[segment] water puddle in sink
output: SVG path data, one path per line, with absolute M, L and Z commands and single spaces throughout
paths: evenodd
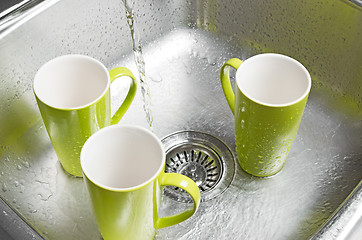
M 135 21 L 134 11 L 131 5 L 128 0 L 122 0 L 125 7 L 127 22 L 131 32 L 132 43 L 136 66 L 139 73 L 140 85 L 142 94 L 143 102 L 143 107 L 146 115 L 146 119 L 149 126 L 152 131 L 153 125 L 153 117 L 151 109 L 151 97 L 149 87 L 146 81 L 145 68 L 145 63 L 142 52 L 142 48 L 140 35 L 136 25 L 136 19 Z

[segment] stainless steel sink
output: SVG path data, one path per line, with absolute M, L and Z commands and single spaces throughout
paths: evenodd
M 358 185 L 362 178 L 361 116 L 362 62 L 362 8 L 356 3 L 339 0 L 271 1 L 223 0 L 155 1 L 133 1 L 137 25 L 141 36 L 146 67 L 146 74 L 152 98 L 153 130 L 161 138 L 178 131 L 190 130 L 202 132 L 215 136 L 227 145 L 235 153 L 233 116 L 224 97 L 219 81 L 219 71 L 223 63 L 231 57 L 247 58 L 257 53 L 276 52 L 291 56 L 305 65 L 312 75 L 313 85 L 300 128 L 284 168 L 278 175 L 268 178 L 257 178 L 244 173 L 237 164 L 232 184 L 221 194 L 210 200 L 203 202 L 197 214 L 185 222 L 159 231 L 155 239 L 360 239 L 362 226 L 362 186 Z M 18 237 L 9 233 L 15 239 L 101 239 L 94 220 L 82 179 L 70 177 L 62 170 L 42 123 L 32 90 L 32 80 L 38 68 L 47 61 L 59 55 L 74 53 L 89 55 L 100 60 L 110 69 L 117 66 L 129 67 L 137 76 L 129 28 L 126 23 L 125 10 L 121 0 L 98 1 L 94 0 L 62 0 L 0 37 L 0 197 L 8 204 L 2 205 L 0 213 L 4 230 L 10 229 L 9 225 L 26 226 L 31 233 Z M 121 122 L 148 126 L 143 108 L 142 98 L 140 92 Z M 179 203 L 165 195 L 161 215 L 168 215 L 188 207 L 189 203 Z M 112 88 L 112 106 L 116 107 L 123 98 L 121 83 Z

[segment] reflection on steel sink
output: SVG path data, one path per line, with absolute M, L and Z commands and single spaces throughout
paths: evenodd
M 270 178 L 257 178 L 244 173 L 237 165 L 235 177 L 228 189 L 213 199 L 203 202 L 197 214 L 185 222 L 159 231 L 156 239 L 280 239 L 341 239 L 359 235 L 350 231 L 356 223 L 361 224 L 362 186 L 356 187 L 362 178 L 361 123 L 361 104 L 362 8 L 350 2 L 341 0 L 271 1 L 251 1 L 192 0 L 186 1 L 137 1 L 133 3 L 142 40 L 148 83 L 151 91 L 154 132 L 161 138 L 176 131 L 191 130 L 208 133 L 220 139 L 235 151 L 233 119 L 219 83 L 219 71 L 223 63 L 231 57 L 246 58 L 261 52 L 276 52 L 291 56 L 305 65 L 312 75 L 313 85 L 300 128 L 284 168 L 279 174 Z M 62 170 L 42 123 L 32 91 L 32 80 L 36 71 L 43 63 L 57 56 L 70 53 L 87 54 L 102 61 L 110 69 L 116 66 L 126 66 L 136 73 L 129 30 L 121 1 L 76 1 L 64 0 L 59 2 L 7 34 L 0 36 L 0 185 L 0 195 L 27 223 L 46 239 L 99 239 L 100 235 L 96 226 L 82 180 L 70 177 Z M 147 126 L 141 95 L 139 94 L 121 122 Z M 181 204 L 164 196 L 162 215 L 172 214 L 188 207 L 188 203 Z M 115 107 L 122 99 L 122 92 L 112 87 L 112 100 Z M 21 239 L 39 239 L 39 234 L 24 235 Z M 19 224 L 9 220 L 7 224 Z

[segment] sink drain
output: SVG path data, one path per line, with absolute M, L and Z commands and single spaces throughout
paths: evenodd
M 235 163 L 233 155 L 229 148 L 220 140 L 208 134 L 194 131 L 183 131 L 174 133 L 162 139 L 166 153 L 166 161 L 165 172 L 179 173 L 189 177 L 198 185 L 201 193 L 201 201 L 206 201 L 215 197 L 225 191 L 232 181 L 235 173 Z M 191 197 L 183 190 L 176 187 L 166 186 L 164 189 L 164 194 L 173 199 L 182 202 L 192 202 Z

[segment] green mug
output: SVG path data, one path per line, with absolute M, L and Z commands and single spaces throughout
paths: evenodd
M 84 145 L 81 152 L 81 164 L 85 183 L 89 193 L 95 218 L 100 231 L 105 240 L 130 240 L 142 240 L 153 239 L 157 229 L 167 227 L 181 222 L 192 216 L 196 211 L 200 202 L 200 192 L 198 186 L 189 178 L 183 175 L 175 173 L 165 173 L 165 150 L 160 140 L 150 131 L 141 127 L 130 125 L 114 125 L 102 129 L 91 136 Z M 169 185 L 178 187 L 189 193 L 193 200 L 193 207 L 177 215 L 159 218 L 158 211 L 160 205 L 162 186 Z
M 80 152 L 83 145 L 88 138 L 94 133 L 100 129 L 109 125 L 118 123 L 132 102 L 136 93 L 137 88 L 136 79 L 128 69 L 120 67 L 108 71 L 101 62 L 88 56 L 80 55 L 64 55 L 51 60 L 43 65 L 38 71 L 35 76 L 33 84 L 33 89 L 40 112 L 45 126 L 57 156 L 64 170 L 70 174 L 78 177 L 82 176 L 80 161 Z M 129 81 L 131 78 L 129 89 L 124 101 L 113 116 L 111 118 L 110 84 L 116 79 L 127 75 L 129 77 L 120 79 Z
M 311 87 L 311 78 L 306 68 L 300 63 L 294 59 L 284 55 L 272 53 L 266 53 L 254 56 L 248 59 L 243 62 L 236 58 L 231 59 L 226 62 L 221 69 L 220 77 L 223 90 L 229 106 L 233 113 L 235 118 L 235 139 L 238 161 L 243 170 L 250 174 L 260 177 L 265 177 L 273 175 L 280 171 L 284 164 L 295 137 L 300 124 L 303 113 Z M 230 81 L 229 74 L 230 67 L 236 69 L 235 82 L 235 89 L 233 93 Z

